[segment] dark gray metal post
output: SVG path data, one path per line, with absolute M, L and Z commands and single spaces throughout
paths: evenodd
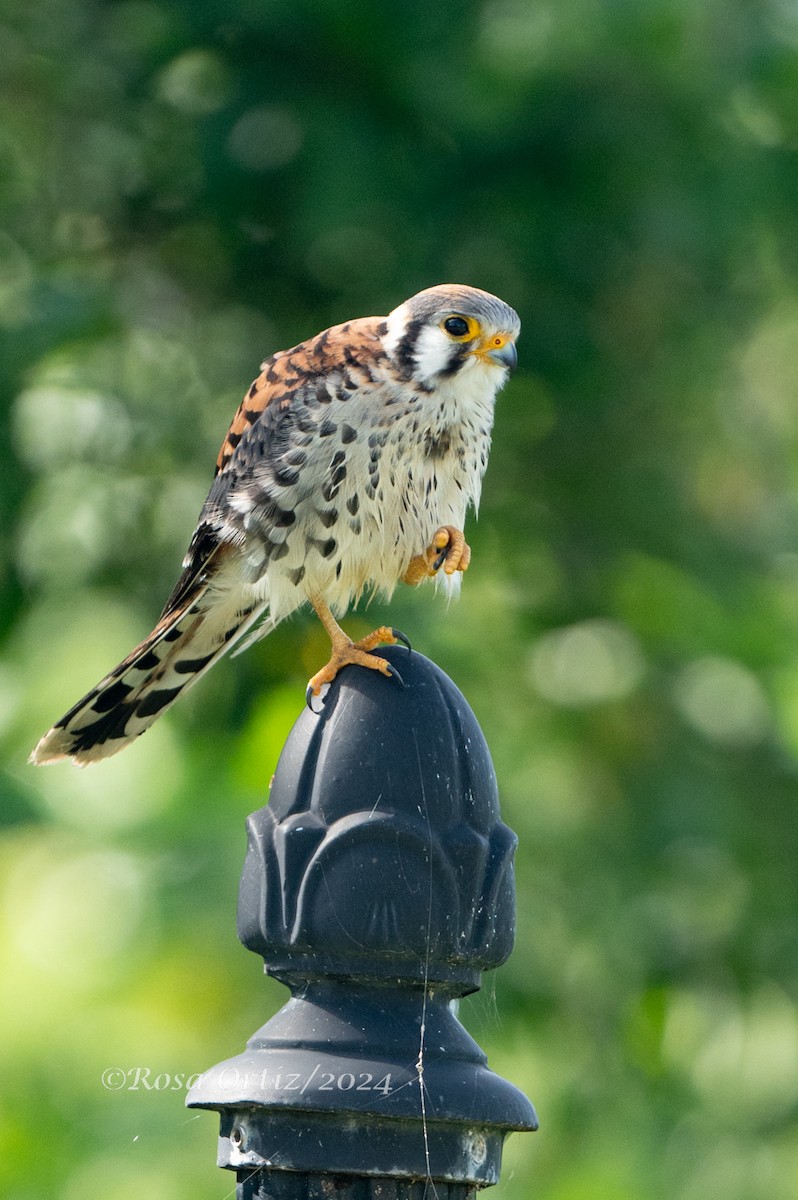
M 248 819 L 249 844 L 240 887 L 238 930 L 242 943 L 263 956 L 266 971 L 288 985 L 293 998 L 249 1040 L 245 1052 L 208 1070 L 188 1095 L 187 1105 L 220 1111 L 219 1165 L 237 1172 L 239 1200 L 293 1200 L 334 1195 L 339 1200 L 415 1200 L 425 1195 L 461 1200 L 497 1180 L 506 1133 L 537 1128 L 535 1112 L 523 1093 L 488 1069 L 484 1054 L 459 1023 L 449 1002 L 479 988 L 481 973 L 504 962 L 514 944 L 515 900 L 512 861 L 516 837 L 500 818 L 495 775 L 484 737 L 464 697 L 442 671 L 423 656 L 393 647 L 384 652 L 400 671 L 406 687 L 368 670 L 347 667 L 332 686 L 320 716 L 304 710 L 286 741 L 271 788 L 269 804 Z

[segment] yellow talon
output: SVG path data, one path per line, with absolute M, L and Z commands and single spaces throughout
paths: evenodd
M 410 644 L 403 633 L 383 625 L 355 643 L 349 638 L 334 619 L 327 605 L 320 596 L 312 596 L 310 601 L 331 639 L 331 658 L 310 680 L 305 693 L 309 704 L 311 697 L 318 697 L 323 686 L 332 683 L 341 669 L 348 665 L 357 665 L 378 671 L 402 684 L 401 676 L 394 666 L 385 659 L 369 652 L 379 645 L 401 643 L 410 648 Z

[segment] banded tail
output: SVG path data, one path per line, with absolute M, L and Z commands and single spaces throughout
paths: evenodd
M 239 578 L 232 580 L 223 553 L 212 563 L 206 561 L 201 572 L 187 571 L 179 581 L 156 627 L 122 662 L 81 699 L 41 739 L 28 760 L 37 765 L 70 758 L 82 767 L 115 754 L 139 736 L 249 630 L 265 609 L 264 601 L 254 601 L 245 608 Z

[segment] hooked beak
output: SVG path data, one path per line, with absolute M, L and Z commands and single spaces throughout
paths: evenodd
M 518 358 L 516 347 L 514 342 L 509 341 L 504 345 L 494 349 L 489 349 L 486 356 L 501 366 L 506 368 L 510 371 L 514 370 L 517 365 Z
M 506 334 L 496 334 L 490 336 L 475 347 L 471 352 L 482 360 L 486 359 L 501 367 L 511 371 L 517 366 L 517 353 L 515 345 L 510 335 Z

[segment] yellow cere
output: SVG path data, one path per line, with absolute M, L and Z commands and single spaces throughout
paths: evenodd
M 512 340 L 511 336 L 507 334 L 492 334 L 477 345 L 472 352 L 479 358 L 483 358 L 490 355 L 493 352 L 500 350 Z
M 484 348 L 489 351 L 501 349 L 507 344 L 510 339 L 509 335 L 503 334 L 496 335 L 488 339 Z

